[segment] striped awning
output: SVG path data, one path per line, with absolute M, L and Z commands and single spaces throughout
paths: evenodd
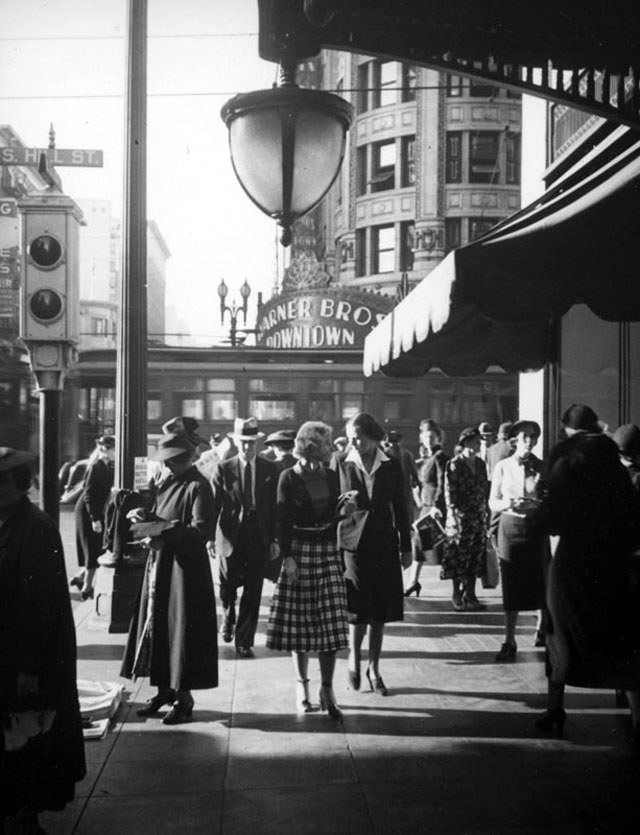
M 378 370 L 394 376 L 420 375 L 436 366 L 449 373 L 480 373 L 494 363 L 510 371 L 541 368 L 552 356 L 551 325 L 575 303 L 586 303 L 598 317 L 611 321 L 640 321 L 640 142 L 636 133 L 626 128 L 618 128 L 548 189 L 541 198 L 494 227 L 487 235 L 450 253 L 365 339 L 364 372 L 368 376 Z

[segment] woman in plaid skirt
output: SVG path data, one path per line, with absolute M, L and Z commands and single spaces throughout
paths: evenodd
M 271 649 L 292 651 L 297 681 L 297 706 L 300 713 L 312 711 L 309 695 L 308 656 L 310 652 L 318 652 L 321 680 L 319 695 L 320 706 L 332 719 L 340 719 L 341 713 L 336 704 L 332 686 L 336 652 L 347 646 L 347 603 L 342 561 L 336 542 L 336 528 L 339 487 L 337 474 L 326 467 L 332 452 L 331 428 L 324 423 L 309 421 L 300 426 L 295 441 L 294 454 L 298 460 L 294 467 L 284 470 L 280 476 L 277 497 L 277 528 L 283 563 L 273 596 L 267 630 L 266 646 Z

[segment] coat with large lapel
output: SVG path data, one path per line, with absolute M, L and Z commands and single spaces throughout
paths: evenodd
M 220 462 L 216 467 L 212 477 L 212 484 L 214 496 L 214 518 L 216 522 L 215 547 L 217 554 L 225 558 L 231 557 L 235 549 L 244 512 L 242 500 L 242 483 L 240 462 L 238 456 Z M 260 456 L 255 457 L 255 482 L 254 491 L 256 510 L 256 516 L 260 540 L 256 545 L 266 550 L 275 537 L 275 520 L 277 473 L 275 465 Z

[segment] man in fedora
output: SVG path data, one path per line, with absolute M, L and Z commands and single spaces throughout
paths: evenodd
M 277 472 L 274 464 L 257 455 L 257 441 L 265 435 L 259 431 L 257 419 L 235 419 L 232 438 L 238 448 L 238 455 L 217 464 L 212 477 L 216 524 L 215 543 L 209 554 L 219 559 L 220 597 L 224 612 L 222 635 L 224 641 L 230 643 L 235 632 L 236 653 L 242 658 L 252 658 L 266 563 L 270 557 L 277 557 L 277 546 L 274 542 Z M 243 587 L 237 618 L 236 607 L 237 589 Z

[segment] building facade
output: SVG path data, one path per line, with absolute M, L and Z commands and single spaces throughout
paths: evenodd
M 317 60 L 316 85 L 341 95 L 354 105 L 354 116 L 343 166 L 329 194 L 311 216 L 295 224 L 292 254 L 294 260 L 315 235 L 315 252 L 337 283 L 394 295 L 404 273 L 410 287 L 426 276 L 450 250 L 484 234 L 494 224 L 520 209 L 521 97 L 493 86 L 403 63 L 347 53 L 324 51 Z M 313 75 L 308 68 L 301 82 L 306 85 Z

